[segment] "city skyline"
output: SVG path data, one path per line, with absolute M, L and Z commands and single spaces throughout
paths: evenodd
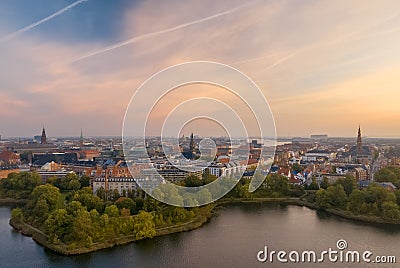
M 326 2 L 305 1 L 301 3 L 268 1 L 254 1 L 244 5 L 241 1 L 218 2 L 190 1 L 147 2 L 121 0 L 110 3 L 101 3 L 94 1 L 56 1 L 42 0 L 33 2 L 5 0 L 0 4 L 0 54 L 3 63 L 0 67 L 1 86 L 0 93 L 0 132 L 3 137 L 29 137 L 40 134 L 43 121 L 50 137 L 78 136 L 82 127 L 86 136 L 120 136 L 127 103 L 135 91 L 147 78 L 166 67 L 188 61 L 207 60 L 228 64 L 248 75 L 260 88 L 268 100 L 275 119 L 277 136 L 306 137 L 312 134 L 327 134 L 331 137 L 354 137 L 359 123 L 366 137 L 399 137 L 400 126 L 395 125 L 400 113 L 397 102 L 400 83 L 400 54 L 395 53 L 400 45 L 400 18 L 397 1 L 371 2 L 360 4 L 356 1 Z M 214 97 L 222 93 L 217 89 L 201 87 L 202 91 Z M 191 97 L 183 89 L 179 95 Z
M 121 138 L 121 135 L 83 135 L 83 132 L 81 128 L 79 135 L 47 135 L 46 133 L 47 138 L 71 138 L 75 139 L 96 138 Z M 355 131 L 353 135 L 347 136 L 332 136 L 326 133 L 311 133 L 307 135 L 303 136 L 276 136 L 276 139 L 293 138 L 309 138 L 313 139 L 312 135 L 313 136 L 323 136 L 327 138 L 352 138 L 357 139 L 357 131 Z M 202 131 L 198 129 L 187 131 L 180 133 L 180 137 L 189 137 L 193 134 L 200 138 L 206 138 L 208 137 L 215 138 L 230 137 L 227 135 L 215 135 L 201 134 Z M 18 138 L 31 140 L 37 138 L 37 139 L 44 133 L 32 133 L 32 135 L 22 136 L 5 136 L 0 133 L 0 138 L 7 139 L 14 139 Z M 400 137 L 380 136 L 372 136 L 364 135 L 364 132 L 362 132 L 363 139 L 368 138 L 374 139 L 376 138 L 399 139 Z M 248 139 L 258 139 L 261 137 L 253 136 L 249 136 L 247 137 L 233 137 L 231 138 Z M 174 136 L 164 136 L 164 138 L 177 138 Z M 149 135 L 148 138 L 157 137 L 162 137 L 158 136 Z M 43 127 L 39 132 L 43 131 L 44 128 L 47 133 L 46 129 L 43 125 Z M 265 137 L 265 139 L 273 139 L 273 137 Z M 127 137 L 130 138 L 136 138 L 134 137 Z M 40 140 L 37 141 L 40 142 Z

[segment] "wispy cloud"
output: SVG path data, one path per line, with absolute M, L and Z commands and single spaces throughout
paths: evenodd
M 10 40 L 34 28 L 58 16 L 59 16 L 69 10 L 78 5 L 88 1 L 89 0 L 79 0 L 69 5 L 50 15 L 44 18 L 25 27 L 7 35 L 0 39 L 0 43 L 3 42 Z
M 251 5 L 253 3 L 248 3 L 219 13 L 200 19 L 185 23 L 166 29 L 146 34 L 141 35 L 103 48 L 89 53 L 79 57 L 73 60 L 72 63 L 83 60 L 90 57 L 94 56 L 116 49 L 150 38 L 175 31 L 194 25 L 201 23 L 231 14 L 240 10 L 247 6 Z
M 32 135 L 32 129 L 38 128 L 44 121 L 53 135 L 79 135 L 82 125 L 85 132 L 95 135 L 119 135 L 126 106 L 132 94 L 149 76 L 166 67 L 186 61 L 207 60 L 226 63 L 234 66 L 254 80 L 269 100 L 276 120 L 278 134 L 285 136 L 306 136 L 313 132 L 334 135 L 351 135 L 360 122 L 367 135 L 399 135 L 400 127 L 392 123 L 399 119 L 400 107 L 397 103 L 400 81 L 400 54 L 396 53 L 400 44 L 400 35 L 393 34 L 400 28 L 399 3 L 395 0 L 383 3 L 370 1 L 361 7 L 357 1 L 335 2 L 305 1 L 297 5 L 289 1 L 256 1 L 244 9 L 240 0 L 226 1 L 172 1 L 144 1 L 126 8 L 118 14 L 123 22 L 118 29 L 118 40 L 113 39 L 108 46 L 96 39 L 67 42 L 53 42 L 42 35 L 33 38 L 35 30 L 23 35 L 20 29 L 6 43 L 2 44 L 0 71 L 0 118 L 2 135 Z M 228 103 L 237 104 L 218 89 L 204 88 L 193 88 L 169 96 L 162 107 L 169 107 L 196 94 L 200 96 L 214 94 Z M 7 29 L 15 21 L 4 16 L 0 18 L 0 28 Z M 92 11 L 106 23 L 116 18 Z M 65 17 L 65 23 L 69 31 L 73 31 L 69 24 L 73 18 Z M 27 31 L 40 24 L 36 23 L 23 28 Z M 76 5 L 85 1 L 68 0 Z M 109 35 L 100 29 L 101 34 L 108 39 Z M 98 20 L 84 20 L 85 25 Z M 110 102 L 110 96 L 118 100 Z M 98 118 L 102 118 L 102 124 L 98 124 Z

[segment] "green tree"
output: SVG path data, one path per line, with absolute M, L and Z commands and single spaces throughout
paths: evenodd
M 143 209 L 148 212 L 155 211 L 162 208 L 162 206 L 159 201 L 155 199 L 148 195 L 148 196 L 145 197 L 143 201 Z
M 97 189 L 96 194 L 97 196 L 103 200 L 105 200 L 106 195 L 105 190 L 103 187 L 101 187 Z
M 329 186 L 330 186 L 329 181 L 327 177 L 323 177 L 323 179 L 321 183 L 320 182 L 320 187 L 326 190 Z
M 151 213 L 143 211 L 140 211 L 138 215 L 135 217 L 134 226 L 134 231 L 135 237 L 137 240 L 147 238 L 151 238 L 155 236 L 156 235 L 155 224 L 153 220 L 153 217 Z
M 203 184 L 203 180 L 202 180 L 196 176 L 195 175 L 191 175 L 187 177 L 184 181 L 185 186 L 188 187 L 195 187 L 202 186 Z
M 245 198 L 247 199 L 252 198 L 252 193 L 249 192 L 249 188 L 250 182 L 246 182 L 246 184 L 242 185 L 241 184 L 237 184 L 234 189 L 237 189 L 238 194 L 236 196 L 240 197 L 241 198 Z
M 267 190 L 270 195 L 281 196 L 287 196 L 289 192 L 289 182 L 287 178 L 281 175 L 275 174 L 269 174 L 267 177 Z
M 218 178 L 214 175 L 211 175 L 209 169 L 206 169 L 203 174 L 203 179 L 204 185 L 208 184 L 216 180 Z
M 22 209 L 18 208 L 14 208 L 11 213 L 11 218 L 16 219 L 22 220 L 23 218 L 23 213 Z
M 179 194 L 177 186 L 170 184 L 163 184 L 159 186 L 159 188 L 163 196 L 165 201 L 170 204 L 173 204 L 177 206 L 183 206 L 183 199 L 181 195 Z
M 90 177 L 89 177 L 85 175 L 84 175 L 80 177 L 79 180 L 79 181 L 81 185 L 81 187 L 90 187 Z
M 131 198 L 125 197 L 120 197 L 115 203 L 115 204 L 119 209 L 123 209 L 124 208 L 129 210 L 131 214 L 135 214 L 136 210 L 136 204 Z
M 320 187 L 316 181 L 315 178 L 313 178 L 311 183 L 307 188 L 307 190 L 319 190 Z
M 196 193 L 196 199 L 199 204 L 206 204 L 211 202 L 212 200 L 212 196 L 209 190 L 205 188 Z
M 191 193 L 185 193 L 183 196 L 184 207 L 185 206 L 190 206 L 188 207 L 198 206 L 199 204 L 197 200 L 196 199 L 195 195 Z
M 70 231 L 70 218 L 68 214 L 66 209 L 57 209 L 51 212 L 51 213 L 45 222 L 45 229 L 47 233 L 48 233 L 52 242 L 58 244 L 60 240 L 64 240 L 65 235 L 69 233 Z
M 304 187 L 300 185 L 290 185 L 290 196 L 295 197 L 300 197 L 304 195 L 305 193 Z
M 353 190 L 357 188 L 357 182 L 355 177 L 353 176 L 348 175 L 344 178 L 339 178 L 336 183 L 336 184 L 340 184 L 342 185 L 347 196 L 349 196 Z
M 0 188 L 3 196 L 8 197 L 19 199 L 24 199 L 29 197 L 34 188 L 42 183 L 42 180 L 39 174 L 35 172 L 22 172 L 20 173 L 10 173 L 7 178 L 0 180 Z
M 396 186 L 399 188 L 400 188 L 400 168 L 396 166 L 389 166 L 379 170 L 374 176 L 375 181 L 380 182 L 391 182 Z
M 387 201 L 382 204 L 382 217 L 386 220 L 392 221 L 396 221 L 400 220 L 400 213 L 399 208 L 397 204 L 391 201 Z
M 326 191 L 328 195 L 330 205 L 331 205 L 335 208 L 345 208 L 347 200 L 347 196 L 342 185 L 340 184 L 339 184 L 332 186 L 328 187 L 328 188 Z
M 355 190 L 353 190 L 349 197 L 348 204 L 348 210 L 356 214 L 361 214 L 366 213 L 366 207 L 362 205 L 365 203 L 366 193 L 365 191 Z
M 386 194 L 385 201 L 390 202 L 396 203 L 396 199 L 397 201 L 395 193 L 391 192 L 387 192 Z
M 318 208 L 325 209 L 330 207 L 329 198 L 327 191 L 323 189 L 320 189 L 316 192 L 315 197 L 316 203 L 318 207 Z
M 75 212 L 75 217 L 72 218 L 71 223 L 71 230 L 69 234 L 68 235 L 68 239 L 77 243 L 82 244 L 87 247 L 89 247 L 93 244 L 92 231 L 92 223 L 90 214 L 86 209 L 82 209 Z
M 106 207 L 104 213 L 106 214 L 110 217 L 117 217 L 119 216 L 119 212 L 118 207 L 114 205 L 111 205 Z
M 400 204 L 400 190 L 395 190 L 394 193 L 396 197 L 396 202 L 399 206 Z
M 114 201 L 118 200 L 120 197 L 119 191 L 116 189 L 115 188 L 112 192 L 111 199 Z
M 72 190 L 76 190 L 75 191 L 81 188 L 81 184 L 80 184 L 79 180 L 75 179 L 73 179 L 69 181 L 68 185 L 68 189 Z
M 27 205 L 26 213 L 30 216 L 31 221 L 34 222 L 38 221 L 39 224 L 45 221 L 48 213 L 56 209 L 59 199 L 61 195 L 58 188 L 48 184 L 38 186 L 33 190 Z
M 97 196 L 93 195 L 91 188 L 87 187 L 86 187 L 71 194 L 73 195 L 71 201 L 79 201 L 82 205 L 86 207 L 88 211 L 95 209 L 100 212 L 104 211 L 103 210 L 103 200 L 101 199 Z
M 387 190 L 386 190 L 382 187 L 376 184 L 370 184 L 366 189 L 366 202 L 369 203 L 375 203 L 377 207 L 377 211 L 375 212 L 378 213 L 381 208 L 382 203 L 386 200 L 386 198 Z
M 220 182 L 216 181 L 217 182 L 210 182 L 213 183 L 213 184 L 209 186 L 209 190 L 211 194 L 213 199 L 218 199 L 216 198 L 221 197 L 222 193 L 222 188 Z

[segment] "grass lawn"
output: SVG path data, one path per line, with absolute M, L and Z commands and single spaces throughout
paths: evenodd
M 63 208 L 65 207 L 64 203 L 66 199 L 67 194 L 68 196 L 69 191 L 64 191 L 66 192 L 61 192 L 61 195 L 59 199 L 57 204 L 57 208 Z

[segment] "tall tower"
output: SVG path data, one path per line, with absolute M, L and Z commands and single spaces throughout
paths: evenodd
M 83 133 L 81 128 L 80 141 L 80 147 L 82 151 L 83 145 Z
M 193 158 L 194 156 L 195 150 L 194 135 L 195 134 L 191 133 L 190 140 L 190 158 Z
M 43 126 L 41 138 L 41 144 L 46 144 L 47 143 L 47 139 L 45 130 L 44 126 Z
M 361 130 L 360 125 L 358 129 L 357 144 L 357 153 L 360 153 L 362 149 L 362 143 Z

